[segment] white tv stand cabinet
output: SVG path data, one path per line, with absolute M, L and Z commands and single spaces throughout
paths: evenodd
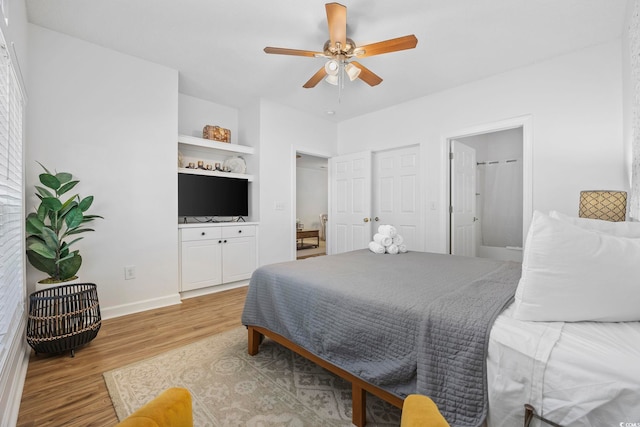
M 179 258 L 180 292 L 192 296 L 221 291 L 244 285 L 248 282 L 257 265 L 257 223 L 245 222 L 233 222 L 229 223 L 197 223 L 179 224 Z

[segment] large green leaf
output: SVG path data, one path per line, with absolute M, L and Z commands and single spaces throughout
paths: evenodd
M 56 178 L 61 182 L 59 183 L 64 184 L 72 180 L 72 174 L 64 172 L 59 172 L 61 173 L 56 173 Z
M 65 242 L 65 248 L 69 248 L 72 245 L 78 241 L 83 239 L 83 237 L 78 237 L 80 238 L 77 238 L 68 243 Z
M 28 250 L 36 253 L 44 258 L 49 259 L 55 259 L 56 255 L 56 251 L 52 249 L 43 242 L 33 242 L 28 246 Z
M 62 216 L 66 215 L 68 211 L 77 206 L 78 206 L 76 199 L 78 199 L 78 195 L 76 194 L 63 203 L 59 215 Z
M 102 216 L 96 215 L 84 215 L 83 222 L 88 222 L 92 221 L 97 218 L 104 219 Z
M 79 206 L 82 211 L 82 212 L 86 212 L 88 210 L 92 203 L 94 199 L 94 197 L 92 196 L 88 196 L 86 197 L 80 201 Z
M 82 223 L 83 217 L 82 211 L 78 207 L 74 207 L 69 211 L 65 217 L 65 221 L 68 228 L 72 229 L 76 228 Z
M 39 186 L 35 186 L 36 189 L 41 197 L 55 197 L 53 193 L 52 193 L 47 189 L 43 187 Z
M 47 273 L 51 278 L 56 274 L 57 268 L 55 260 L 46 258 L 31 250 L 27 250 L 26 252 L 28 260 L 34 267 L 40 271 Z
M 37 215 L 38 219 L 39 219 L 44 222 L 44 221 L 47 216 L 48 210 L 46 206 L 41 203 L 38 208 L 37 211 Z
M 94 229 L 86 228 L 75 228 L 77 229 L 69 230 L 66 232 L 65 232 L 64 236 L 67 236 L 81 233 L 85 232 L 94 231 Z
M 60 187 L 61 183 L 60 182 L 56 177 L 52 175 L 47 173 L 44 173 L 39 175 L 40 182 L 47 187 L 56 190 Z
M 40 234 L 45 224 L 40 219 L 37 214 L 31 213 L 27 216 L 26 223 L 26 232 L 29 234 Z
M 42 231 L 41 235 L 44 241 L 47 246 L 55 251 L 58 248 L 59 244 L 59 240 L 57 234 L 52 230 L 50 228 L 44 227 Z
M 70 278 L 76 275 L 81 266 L 82 262 L 82 258 L 76 250 L 72 255 L 72 256 L 60 261 L 58 265 L 60 273 L 57 279 L 61 280 L 65 280 Z
M 64 194 L 76 186 L 79 182 L 79 181 L 75 180 L 77 181 L 71 181 L 64 184 L 58 189 L 58 194 L 60 195 Z
M 47 198 L 43 198 L 41 203 L 49 210 L 54 212 L 58 212 L 61 208 L 62 207 L 62 203 L 57 198 L 53 198 L 45 197 Z

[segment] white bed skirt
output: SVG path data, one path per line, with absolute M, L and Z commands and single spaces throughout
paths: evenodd
M 566 323 L 562 322 L 526 322 L 513 319 L 513 304 L 497 318 L 491 333 L 487 363 L 487 370 L 489 394 L 489 416 L 487 422 L 488 427 L 507 427 L 522 425 L 525 403 L 529 403 L 535 407 L 538 414 L 565 427 L 614 426 L 640 424 L 640 322 L 607 323 L 593 322 Z

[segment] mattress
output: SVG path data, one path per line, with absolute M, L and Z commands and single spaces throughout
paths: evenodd
M 502 427 L 522 425 L 525 403 L 529 403 L 535 407 L 538 414 L 565 427 L 640 425 L 640 322 L 603 323 L 599 322 L 527 322 L 513 319 L 513 304 L 496 319 L 490 335 L 487 363 L 487 372 L 489 388 L 489 412 L 487 423 L 488 427 Z

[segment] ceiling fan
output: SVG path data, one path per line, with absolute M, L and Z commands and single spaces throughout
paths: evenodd
M 322 52 L 305 50 L 271 47 L 265 47 L 264 51 L 269 54 L 276 54 L 311 57 L 327 58 L 328 60 L 302 87 L 307 88 L 314 88 L 324 77 L 329 83 L 338 84 L 345 73 L 352 81 L 359 78 L 371 86 L 375 86 L 382 82 L 382 78 L 377 75 L 361 64 L 353 59 L 366 57 L 403 50 L 415 48 L 417 44 L 417 39 L 414 34 L 361 46 L 357 46 L 352 39 L 348 38 L 346 34 L 346 20 L 347 10 L 346 6 L 334 2 L 325 4 L 329 34 L 329 39 L 324 45 Z

